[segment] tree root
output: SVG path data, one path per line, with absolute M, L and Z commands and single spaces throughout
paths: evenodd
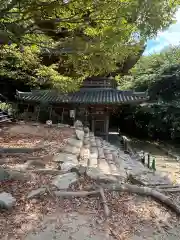
M 109 208 L 108 208 L 104 194 L 103 188 L 110 192 L 112 191 L 116 191 L 132 193 L 138 194 L 140 195 L 152 197 L 154 199 L 158 201 L 175 212 L 176 214 L 180 216 L 180 206 L 179 206 L 174 202 L 162 193 L 150 188 L 146 187 L 141 187 L 129 184 L 104 184 L 102 187 L 96 190 L 92 191 L 79 191 L 75 192 L 57 191 L 56 190 L 55 195 L 59 197 L 65 197 L 69 198 L 74 197 L 85 197 L 100 194 L 103 200 L 104 209 L 105 217 L 107 218 L 110 214 Z
M 85 197 L 93 195 L 97 195 L 101 193 L 100 192 L 99 190 L 94 190 L 96 191 L 79 191 L 75 192 L 65 191 L 56 191 L 54 192 L 57 197 L 71 198 L 74 197 Z
M 152 197 L 153 199 L 157 200 L 164 205 L 168 207 L 172 210 L 178 215 L 180 215 L 180 206 L 179 206 L 175 203 L 168 197 L 162 193 L 161 193 L 156 190 L 146 187 L 141 187 L 129 184 L 112 184 L 110 185 L 106 185 L 103 187 L 107 188 L 108 191 L 118 191 L 131 193 L 135 193 L 140 195 Z
M 15 154 L 28 153 L 32 153 L 38 151 L 43 150 L 44 147 L 37 147 L 35 148 L 0 148 L 0 154 L 10 154 L 8 155 L 13 154 L 13 155 Z
M 157 191 L 162 192 L 166 192 L 173 193 L 180 192 L 180 188 L 156 188 Z
M 100 186 L 99 192 L 101 196 L 104 209 L 105 220 L 106 219 L 110 216 L 110 211 L 108 206 L 107 203 L 103 188 L 101 187 Z

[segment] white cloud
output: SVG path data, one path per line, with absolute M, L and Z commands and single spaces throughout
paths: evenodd
M 165 48 L 166 47 L 171 45 L 175 46 L 180 44 L 180 8 L 177 12 L 175 17 L 177 22 L 176 23 L 171 25 L 166 31 L 160 32 L 158 34 L 156 38 L 152 40 L 149 40 L 147 44 L 147 48 L 144 54 L 144 55 L 148 55 L 153 53 L 155 52 L 159 52 Z

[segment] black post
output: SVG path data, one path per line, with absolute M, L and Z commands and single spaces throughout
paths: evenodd
M 148 168 L 150 168 L 150 154 L 148 152 Z
M 127 151 L 127 143 L 125 139 L 124 142 L 124 150 Z
M 141 160 L 142 164 L 146 165 L 145 164 L 145 153 L 143 151 L 143 157 L 142 155 Z

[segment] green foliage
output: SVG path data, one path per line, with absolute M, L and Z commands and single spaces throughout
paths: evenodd
M 180 47 L 170 47 L 159 54 L 155 54 L 150 56 L 142 57 L 136 65 L 131 71 L 131 76 L 128 76 L 119 80 L 120 85 L 138 90 L 139 91 L 143 91 L 148 90 L 151 100 L 155 100 L 168 101 L 176 100 L 179 98 L 180 86 Z
M 3 111 L 7 111 L 8 109 L 12 109 L 12 105 L 8 103 L 2 102 L 0 100 L 0 109 Z
M 133 108 L 131 112 L 129 110 L 127 115 L 130 122 L 135 121 L 134 129 L 136 129 L 137 133 L 141 131 L 145 136 L 157 138 L 175 139 L 180 137 L 180 110 L 179 106 L 180 100 L 180 47 L 171 47 L 158 54 L 156 54 L 149 56 L 142 57 L 139 61 L 131 71 L 131 75 L 119 78 L 118 80 L 121 88 L 125 88 L 134 89 L 138 91 L 148 91 L 150 98 L 150 103 L 144 106 L 138 107 Z

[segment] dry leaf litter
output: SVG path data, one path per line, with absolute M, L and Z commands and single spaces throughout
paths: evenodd
M 163 228 L 166 231 L 173 226 L 177 225 L 178 221 L 177 217 L 174 214 L 151 199 L 124 193 L 112 192 L 110 193 L 105 191 L 105 194 L 111 214 L 106 223 L 103 222 L 104 216 L 102 202 L 99 196 L 88 197 L 84 198 L 59 199 L 53 195 L 52 186 L 44 195 L 37 199 L 28 200 L 26 197 L 30 191 L 39 187 L 50 185 L 52 177 L 51 175 L 32 174 L 32 178 L 31 181 L 24 182 L 18 181 L 8 181 L 0 183 L 0 190 L 11 193 L 16 199 L 16 205 L 10 210 L 1 210 L 0 215 L 0 237 L 2 238 L 8 236 L 8 240 L 19 239 L 23 239 L 29 231 L 36 231 L 37 227 L 41 228 L 41 223 L 44 216 L 57 212 L 61 213 L 66 212 L 76 211 L 83 214 L 92 214 L 96 224 L 99 224 L 109 229 L 110 234 L 116 239 L 121 240 L 128 240 L 133 233 L 140 232 L 145 227 L 152 226 L 155 230 L 162 231 Z M 73 132 L 73 129 L 65 128 L 59 130 L 49 128 L 39 127 L 40 134 L 36 134 L 32 132 L 33 127 L 29 126 L 27 132 L 31 128 L 31 134 L 24 133 L 21 128 L 21 126 L 15 126 L 14 128 L 4 132 L 0 139 L 1 146 L 6 147 L 21 147 L 33 147 L 44 140 L 49 145 L 45 150 L 33 153 L 32 156 L 43 156 L 49 154 L 54 154 L 61 146 L 65 145 L 68 138 L 72 136 Z M 97 184 L 90 179 L 81 177 L 76 184 L 72 184 L 69 190 L 85 190 L 90 189 Z M 14 157 L 6 157 L 7 162 L 6 166 L 13 166 Z M 177 201 L 180 200 L 180 194 L 168 195 Z M 61 224 L 59 220 L 59 229 Z M 20 157 L 18 162 L 21 162 Z M 17 163 L 17 158 L 15 162 Z M 51 161 L 49 163 L 51 166 Z

